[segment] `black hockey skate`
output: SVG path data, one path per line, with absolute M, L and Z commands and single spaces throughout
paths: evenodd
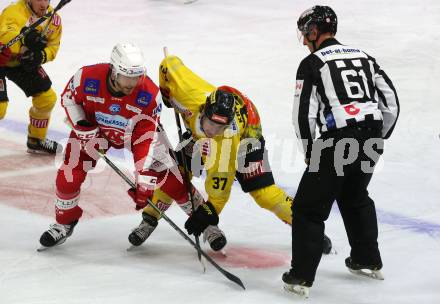
M 142 221 L 139 225 L 139 226 L 134 229 L 133 230 L 128 237 L 129 242 L 134 246 L 139 246 L 144 243 L 147 239 L 152 233 L 154 231 L 158 224 L 158 220 L 153 216 L 152 216 L 145 212 L 143 212 L 142 215 L 143 220 Z
M 349 271 L 354 274 L 371 278 L 378 280 L 384 280 L 384 278 L 380 270 L 382 268 L 382 264 L 370 265 L 365 265 L 359 264 L 353 261 L 351 257 L 349 257 L 345 259 L 345 264 Z
M 62 150 L 62 146 L 55 141 L 48 139 L 41 140 L 36 138 L 28 137 L 27 143 L 28 153 L 43 154 L 47 154 L 52 155 L 56 154 L 57 150 L 58 149 Z
M 61 244 L 65 242 L 67 238 L 71 236 L 73 232 L 74 228 L 78 222 L 78 219 L 70 224 L 66 225 L 56 223 L 51 225 L 49 229 L 42 234 L 40 238 L 40 243 L 43 247 L 40 251 L 50 247 L 53 247 Z
M 309 289 L 312 285 L 312 283 L 307 281 L 296 278 L 294 276 L 292 273 L 292 269 L 291 271 L 286 272 L 282 275 L 282 279 L 284 283 L 284 289 L 289 292 L 296 294 L 304 298 L 308 298 L 309 294 Z
M 204 231 L 203 234 L 203 240 L 204 242 L 208 241 L 212 250 L 217 251 L 219 251 L 223 249 L 227 243 L 227 241 L 225 235 L 222 230 L 218 228 L 218 226 L 209 225 Z

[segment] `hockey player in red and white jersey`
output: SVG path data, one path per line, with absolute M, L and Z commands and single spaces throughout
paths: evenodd
M 156 187 L 168 171 L 157 165 L 160 158 L 155 152 L 160 144 L 158 128 L 159 118 L 162 105 L 157 97 L 159 89 L 146 74 L 143 54 L 137 46 L 128 43 L 115 45 L 112 51 L 110 63 L 105 63 L 82 67 L 70 80 L 62 94 L 62 104 L 72 127 L 72 131 L 65 151 L 64 162 L 58 171 L 56 182 L 55 217 L 57 222 L 41 235 L 40 242 L 44 247 L 51 247 L 62 243 L 71 235 L 83 212 L 79 205 L 80 191 L 88 172 L 95 167 L 99 156 L 96 150 L 106 151 L 110 148 L 120 149 L 126 147 L 132 152 L 135 165 L 136 189 L 130 189 L 128 192 L 136 204 L 138 210 L 146 206 L 147 199 L 151 197 Z

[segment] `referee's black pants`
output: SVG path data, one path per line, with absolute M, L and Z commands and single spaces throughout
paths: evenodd
M 367 164 L 373 169 L 383 151 L 383 143 L 379 130 L 366 128 L 348 128 L 322 135 L 321 140 L 333 140 L 333 145 L 322 150 L 320 157 L 315 157 L 313 151 L 310 163 L 302 177 L 292 207 L 293 220 L 292 225 L 292 270 L 294 277 L 313 283 L 318 265 L 321 259 L 324 233 L 324 222 L 329 216 L 333 202 L 336 200 L 343 219 L 351 250 L 350 255 L 354 262 L 364 265 L 382 265 L 377 241 L 378 235 L 377 220 L 374 202 L 368 195 L 367 187 L 372 177 L 372 170 L 364 170 Z M 343 175 L 341 172 L 339 161 L 343 157 L 348 160 L 351 147 L 345 144 L 345 149 L 338 149 L 336 143 L 341 140 L 356 140 L 359 145 L 359 151 L 355 160 L 351 163 L 343 166 Z M 378 145 L 372 145 L 374 154 L 365 151 L 372 141 L 378 142 Z M 319 160 L 319 167 L 313 166 Z

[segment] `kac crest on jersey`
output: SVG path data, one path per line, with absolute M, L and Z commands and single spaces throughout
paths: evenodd
M 121 108 L 122 107 L 118 104 L 112 104 L 109 108 L 109 109 L 112 114 L 116 114 L 120 112 Z

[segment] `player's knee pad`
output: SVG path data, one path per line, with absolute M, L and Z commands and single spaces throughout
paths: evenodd
M 85 179 L 87 174 L 85 171 L 80 168 L 76 167 L 72 168 L 68 168 L 65 164 L 62 168 L 58 170 L 56 180 L 56 185 L 57 193 L 79 193 L 81 186 Z
M 5 117 L 8 105 L 8 102 L 0 102 L 0 119 L 3 119 Z
M 38 114 L 36 115 L 40 114 L 45 115 L 43 114 L 49 115 L 53 108 L 54 108 L 57 98 L 57 96 L 55 92 L 51 87 L 50 89 L 44 92 L 34 95 L 32 100 L 33 106 L 33 110 Z
M 57 196 L 55 200 L 55 207 L 56 221 L 61 224 L 67 225 L 77 220 L 82 216 L 83 210 L 78 206 L 79 198 L 79 192 L 71 194 L 64 194 L 57 192 Z
M 250 194 L 254 199 L 259 206 L 272 212 L 279 218 L 285 222 L 291 225 L 292 219 L 292 214 L 291 207 L 293 199 L 289 196 L 281 189 L 275 185 L 270 186 L 266 187 L 250 192 Z

